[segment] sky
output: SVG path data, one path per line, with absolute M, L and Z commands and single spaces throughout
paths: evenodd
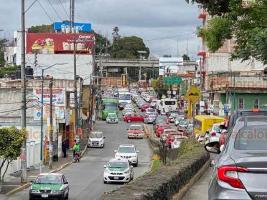
M 119 32 L 121 36 L 130 36 L 135 35 L 143 38 L 144 42 L 150 49 L 152 56 L 160 56 L 165 55 L 180 56 L 187 52 L 192 58 L 196 58 L 196 53 L 199 49 L 201 44 L 195 33 L 197 28 L 201 23 L 197 17 L 199 12 L 197 5 L 188 4 L 183 0 L 76 0 L 75 11 L 75 22 L 91 22 L 94 30 L 106 36 L 111 37 L 113 27 L 118 26 L 120 31 Z M 25 0 L 27 8 L 35 1 L 35 4 L 26 12 L 26 27 L 42 24 L 50 24 L 54 22 L 69 19 L 69 0 L 29 0 Z M 0 33 L 0 37 L 6 37 L 11 38 L 14 31 L 20 29 L 20 0 L 0 0 L 0 29 L 5 30 Z

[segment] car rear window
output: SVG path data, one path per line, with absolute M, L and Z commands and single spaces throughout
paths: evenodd
M 241 128 L 238 132 L 236 136 L 235 141 L 234 148 L 240 150 L 267 150 L 267 126 L 265 125 L 263 126 L 260 125 L 256 126 L 249 126 Z

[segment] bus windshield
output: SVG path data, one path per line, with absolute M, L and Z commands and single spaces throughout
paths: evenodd
M 131 100 L 131 94 L 120 94 L 119 99 L 120 100 Z

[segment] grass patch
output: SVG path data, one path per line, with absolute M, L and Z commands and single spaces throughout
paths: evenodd
M 152 172 L 157 171 L 161 166 L 162 165 L 160 160 L 152 160 L 152 164 L 151 169 Z

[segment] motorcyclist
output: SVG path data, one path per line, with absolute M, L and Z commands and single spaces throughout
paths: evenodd
M 77 153 L 79 158 L 80 154 L 80 145 L 75 139 L 75 143 L 73 147 L 73 156 L 74 158 Z

